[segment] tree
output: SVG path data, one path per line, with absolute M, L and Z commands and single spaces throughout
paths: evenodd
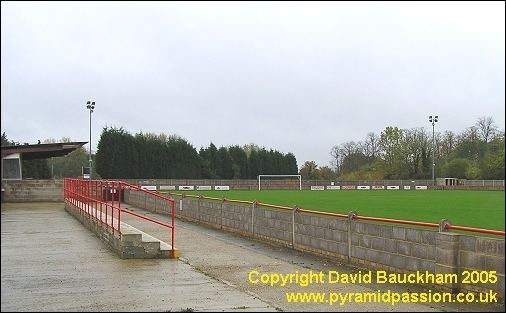
M 287 172 L 283 174 L 286 174 L 293 175 L 298 173 L 298 170 L 296 158 L 293 153 L 290 153 L 290 152 L 285 155 L 285 161 L 287 164 Z
M 475 126 L 467 128 L 459 137 L 457 145 L 455 149 L 454 157 L 459 158 L 463 158 L 478 162 L 484 154 L 486 145 L 485 141 L 480 140 L 478 130 Z
M 72 152 L 65 156 L 59 157 L 55 157 L 50 160 L 49 161 L 53 169 L 52 171 L 55 178 L 74 177 L 74 178 L 82 176 L 82 167 L 85 167 L 89 165 L 88 157 L 87 153 L 83 147 L 80 147 Z
M 232 159 L 229 154 L 228 150 L 224 147 L 220 147 L 220 149 L 218 149 L 217 156 L 217 170 L 216 172 L 218 177 L 222 179 L 232 179 L 234 175 Z
M 432 141 L 425 128 L 401 129 L 389 126 L 382 131 L 379 137 L 372 132 L 367 133 L 366 139 L 357 143 L 350 141 L 333 146 L 330 152 L 332 159 L 331 164 L 341 179 L 427 179 L 431 177 L 432 169 Z M 481 117 L 475 125 L 467 128 L 459 134 L 448 131 L 435 134 L 435 143 L 434 152 L 438 175 L 457 173 L 458 177 L 473 179 L 504 179 L 504 130 L 498 130 L 492 119 Z
M 401 158 L 401 152 L 402 152 L 400 144 L 403 135 L 403 131 L 397 127 L 393 127 L 389 126 L 381 133 L 379 142 L 383 155 L 385 163 L 385 171 L 386 178 L 400 178 L 401 164 L 400 160 Z
M 366 135 L 366 139 L 363 143 L 363 147 L 362 150 L 364 155 L 371 161 L 373 161 L 378 155 L 380 151 L 380 145 L 379 143 L 380 139 L 378 135 L 377 136 L 374 132 L 370 132 Z
M 311 180 L 318 179 L 318 174 L 317 169 L 318 171 L 318 166 L 315 161 L 306 161 L 299 171 L 299 175 L 301 175 L 302 179 Z
M 332 158 L 331 161 L 331 166 L 334 167 L 334 170 L 339 176 L 341 172 L 342 158 L 343 160 L 342 151 L 341 145 L 336 145 L 331 148 L 330 154 Z
M 497 128 L 493 121 L 492 117 L 480 117 L 475 124 L 480 137 L 486 143 L 488 143 L 490 139 L 495 133 L 497 130 Z
M 327 180 L 335 180 L 337 177 L 337 175 L 330 167 L 326 166 L 322 166 L 324 167 L 319 168 L 317 172 L 318 179 Z
M 229 147 L 229 152 L 231 159 L 232 157 L 233 169 L 234 173 L 233 178 L 238 179 L 244 179 L 249 178 L 248 167 L 248 158 L 246 152 L 239 145 Z
M 458 158 L 450 161 L 446 163 L 443 167 L 443 175 L 446 177 L 464 178 L 466 177 L 466 173 L 469 167 L 471 162 L 467 159 L 462 158 Z
M 367 157 L 361 152 L 360 151 L 356 151 L 345 156 L 342 162 L 341 169 L 341 174 L 344 174 L 356 171 L 358 170 L 365 165 L 367 165 L 369 161 Z
M 439 141 L 438 142 L 438 146 L 440 147 L 439 152 L 439 156 L 442 160 L 448 157 L 454 152 L 456 144 L 456 135 L 451 131 L 446 130 L 443 134 L 442 134 Z
M 11 143 L 8 139 L 5 132 L 3 132 L 1 138 L 1 146 L 4 147 L 2 146 L 7 146 L 11 145 Z

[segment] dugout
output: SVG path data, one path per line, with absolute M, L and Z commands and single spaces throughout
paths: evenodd
M 465 180 L 466 179 L 461 179 L 453 177 L 446 177 L 442 178 L 437 178 L 436 181 L 436 185 L 441 186 L 453 187 L 454 186 L 463 185 Z

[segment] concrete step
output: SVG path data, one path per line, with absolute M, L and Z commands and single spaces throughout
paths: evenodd
M 124 222 L 121 222 L 121 230 L 122 234 L 120 239 L 116 236 L 119 240 L 121 248 L 122 258 L 175 258 L 179 257 L 179 251 L 175 249 L 173 251 L 172 246 L 128 224 Z M 93 208 L 87 208 L 91 215 L 100 215 L 100 211 L 97 211 Z M 111 217 L 109 213 L 106 218 L 105 212 L 102 212 L 103 216 L 102 219 L 107 219 L 109 226 L 111 223 Z M 114 216 L 112 220 L 113 225 L 117 225 L 118 221 Z M 82 203 L 79 206 L 86 209 L 86 204 Z

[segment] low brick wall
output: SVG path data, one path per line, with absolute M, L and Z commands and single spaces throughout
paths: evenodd
M 390 273 L 412 273 L 416 271 L 438 274 L 451 273 L 459 275 L 457 283 L 443 284 L 436 287 L 455 292 L 461 290 L 486 292 L 490 289 L 497 291 L 502 299 L 505 291 L 504 254 L 505 239 L 498 239 L 404 227 L 388 224 L 378 224 L 337 217 L 317 215 L 305 212 L 297 212 L 293 210 L 281 210 L 246 204 L 242 204 L 187 197 L 176 197 L 176 216 L 183 219 L 208 225 L 215 228 L 239 233 L 243 235 L 278 243 L 294 249 L 332 258 L 362 267 L 378 270 L 383 269 Z M 161 213 L 169 213 L 168 204 L 128 189 L 125 193 L 125 202 L 137 206 Z M 490 284 L 476 283 L 461 284 L 462 271 L 497 271 L 497 282 Z
M 2 180 L 2 184 L 4 202 L 63 202 L 63 180 Z

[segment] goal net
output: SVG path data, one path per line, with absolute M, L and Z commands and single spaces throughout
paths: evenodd
M 258 190 L 275 189 L 294 189 L 301 190 L 302 184 L 301 175 L 258 175 Z

